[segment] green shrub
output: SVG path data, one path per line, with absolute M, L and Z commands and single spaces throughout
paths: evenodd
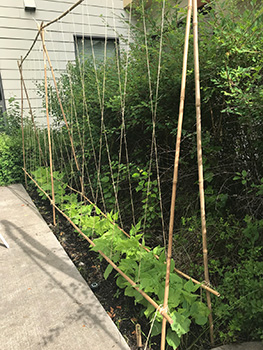
M 0 186 L 23 182 L 23 173 L 22 168 L 23 164 L 22 149 L 21 137 L 19 135 L 15 136 L 10 136 L 2 132 L 0 135 Z

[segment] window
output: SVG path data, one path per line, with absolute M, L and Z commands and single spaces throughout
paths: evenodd
M 76 59 L 78 56 L 81 60 L 91 59 L 93 59 L 93 52 L 94 50 L 94 54 L 96 63 L 102 62 L 104 61 L 105 47 L 105 38 L 93 37 L 87 37 L 77 36 L 74 38 L 75 44 L 75 49 Z M 107 38 L 106 47 L 106 54 L 107 58 L 112 58 L 116 57 L 116 45 L 118 45 L 118 39 L 112 38 Z M 92 47 L 94 48 L 92 52 Z

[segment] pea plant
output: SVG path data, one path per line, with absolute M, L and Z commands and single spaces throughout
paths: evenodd
M 54 172 L 54 186 L 61 199 L 61 208 L 82 231 L 86 235 L 93 238 L 95 246 L 90 248 L 94 251 L 101 251 L 109 257 L 122 271 L 136 282 L 136 285 L 154 299 L 159 305 L 163 305 L 164 290 L 165 286 L 166 258 L 164 248 L 159 246 L 146 251 L 144 238 L 141 232 L 141 224 L 140 220 L 134 227 L 133 225 L 129 232 L 130 238 L 125 235 L 115 223 L 118 219 L 118 213 L 109 212 L 105 217 L 97 206 L 80 201 L 76 193 L 67 194 L 66 187 L 61 181 L 64 175 Z M 173 320 L 173 324 L 167 329 L 167 342 L 174 350 L 179 346 L 181 337 L 189 331 L 191 323 L 194 322 L 199 325 L 204 325 L 207 321 L 209 310 L 204 303 L 200 302 L 200 296 L 195 293 L 201 285 L 196 285 L 190 280 L 186 282 L 174 272 L 175 263 L 172 259 L 171 264 L 170 286 L 169 299 L 169 312 L 170 316 Z M 144 308 L 144 314 L 151 322 L 154 318 L 154 322 L 151 335 L 155 336 L 161 333 L 162 320 L 162 316 L 156 312 L 155 308 L 144 299 L 142 295 L 129 284 L 123 277 L 115 273 L 116 283 L 119 288 L 124 290 L 124 295 L 134 298 L 134 304 L 141 304 Z M 47 171 L 44 167 L 34 172 L 34 177 L 41 187 L 49 194 L 51 193 L 51 183 L 49 174 L 49 181 L 47 181 Z M 113 271 L 113 267 L 109 264 L 104 273 L 105 280 Z M 156 259 L 155 255 L 159 255 L 159 259 Z

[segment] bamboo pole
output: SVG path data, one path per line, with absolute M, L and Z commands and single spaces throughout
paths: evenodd
M 102 251 L 98 250 L 98 252 L 116 271 L 126 280 L 131 284 L 133 288 L 139 292 L 149 303 L 155 307 L 162 316 L 166 318 L 169 323 L 172 325 L 173 321 L 165 310 L 158 305 L 155 301 L 144 292 L 140 290 L 136 283 L 130 278 L 121 270 L 117 266 L 109 257 L 105 255 Z M 81 231 L 77 225 L 73 223 L 71 219 L 58 207 L 54 204 L 52 199 L 38 184 L 27 171 L 23 168 L 23 169 L 26 174 L 35 184 L 46 196 L 50 202 L 60 214 L 64 216 L 70 223 L 79 234 L 81 235 L 94 247 L 96 246 L 94 242 Z
M 179 164 L 180 148 L 183 118 L 185 95 L 186 77 L 188 56 L 189 40 L 191 20 L 192 6 L 192 0 L 188 0 L 188 6 L 186 27 L 185 34 L 184 52 L 182 73 L 181 90 L 179 112 L 177 132 L 176 149 L 174 164 L 173 184 L 172 189 L 172 193 L 170 213 L 169 231 L 169 235 L 167 255 L 166 274 L 165 287 L 163 308 L 166 310 L 168 306 L 169 291 L 170 273 L 170 269 L 172 253 L 173 235 L 174 222 L 175 210 L 175 205 L 177 185 Z M 161 340 L 161 350 L 165 350 L 166 330 L 166 321 L 163 317 L 162 327 Z
M 44 52 L 48 61 L 52 76 L 54 83 L 55 88 L 58 100 L 62 114 L 68 133 L 71 145 L 73 155 L 77 169 L 79 176 L 79 180 L 81 185 L 82 195 L 84 195 L 84 184 L 82 180 L 83 180 L 81 174 L 80 167 L 77 158 L 76 154 L 73 140 L 72 136 L 67 120 L 62 103 L 59 92 L 55 76 L 54 71 L 45 43 L 43 39 L 43 35 L 41 35 L 42 39 L 43 47 Z
M 220 293 L 216 291 L 210 287 L 203 283 L 193 278 L 176 268 L 173 270 L 181 276 L 189 280 L 191 279 L 193 283 L 201 285 L 199 286 L 220 298 Z M 102 216 L 103 216 L 107 219 L 115 226 L 121 231 L 129 238 L 130 238 L 130 236 L 126 231 L 116 224 L 116 222 L 110 220 L 107 216 L 101 209 L 97 207 L 97 205 L 92 202 L 89 198 L 84 195 L 83 198 L 96 209 L 99 209 Z M 67 188 L 68 188 L 72 191 L 77 193 L 81 195 L 81 192 L 73 188 L 67 184 L 66 183 Z M 151 250 L 141 244 L 140 245 L 141 247 L 148 252 Z M 154 253 L 155 258 L 159 260 L 159 256 L 155 254 Z
M 43 53 L 44 65 L 45 85 L 45 92 L 46 112 L 47 123 L 48 139 L 49 149 L 50 169 L 51 178 L 52 194 L 52 202 L 51 202 L 53 210 L 53 222 L 54 226 L 56 226 L 55 207 L 55 195 L 54 188 L 53 169 L 52 149 L 51 141 L 50 128 L 49 112 L 48 107 L 48 92 L 47 77 L 47 73 L 46 56 L 44 48 L 44 32 L 43 29 L 40 33 L 43 45 Z
M 23 159 L 23 164 L 25 169 L 26 169 L 25 152 L 25 144 L 24 131 L 23 114 L 23 107 L 24 109 L 23 102 L 23 84 L 22 75 L 20 76 L 21 90 L 21 123 L 22 137 L 22 141 Z M 24 174 L 25 176 L 25 183 L 26 189 L 28 189 L 27 178 L 26 174 Z M 21 65 L 21 72 L 22 70 L 22 63 Z M 22 61 L 22 56 L 21 59 Z
M 195 89 L 196 111 L 196 121 L 197 143 L 198 172 L 199 176 L 199 185 L 200 201 L 201 221 L 202 231 L 203 253 L 204 268 L 205 280 L 208 285 L 210 284 L 209 278 L 208 261 L 207 238 L 206 221 L 205 208 L 204 185 L 202 153 L 201 126 L 201 108 L 200 87 L 199 64 L 198 34 L 197 4 L 197 0 L 194 0 L 193 9 L 193 23 L 194 45 L 194 55 L 195 77 Z M 214 345 L 213 322 L 211 301 L 211 297 L 210 293 L 206 290 L 207 303 L 210 310 L 209 320 L 210 328 L 210 336 L 211 344 Z

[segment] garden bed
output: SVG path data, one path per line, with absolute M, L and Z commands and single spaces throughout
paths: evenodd
M 132 350 L 138 350 L 135 331 L 135 324 L 140 323 L 143 333 L 147 335 L 149 330 L 149 326 L 148 322 L 144 316 L 140 305 L 135 306 L 132 299 L 125 296 L 123 291 L 118 288 L 115 282 L 114 274 L 110 275 L 106 281 L 102 275 L 107 266 L 106 261 L 100 259 L 97 253 L 90 250 L 89 243 L 76 233 L 68 221 L 59 214 L 56 228 L 53 223 L 52 209 L 48 202 L 40 199 L 37 192 L 33 189 L 29 189 L 29 193 L 32 199 L 42 216 L 69 256 L 100 302 L 108 314 L 112 319 L 120 331 Z M 158 336 L 155 341 L 152 339 L 149 349 L 155 350 L 159 348 Z

